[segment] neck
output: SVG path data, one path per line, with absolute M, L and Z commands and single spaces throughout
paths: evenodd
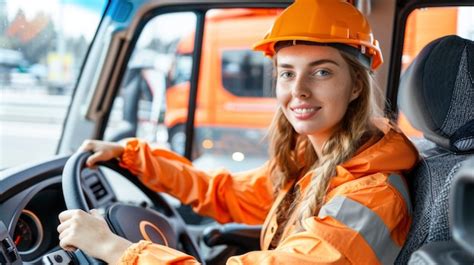
M 322 149 L 325 142 L 330 138 L 331 134 L 329 133 L 323 133 L 325 134 L 312 135 L 308 135 L 308 137 L 319 159 L 320 158 L 322 157 Z

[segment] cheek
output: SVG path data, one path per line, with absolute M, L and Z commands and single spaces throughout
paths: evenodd
M 344 104 L 348 104 L 351 99 L 352 94 L 353 86 L 350 79 L 342 79 L 334 85 L 338 88 L 333 90 L 334 92 L 334 97 L 339 99 L 340 102 Z
M 351 86 L 344 82 L 334 85 L 333 87 L 338 89 L 327 89 L 325 95 L 321 95 L 326 99 L 324 100 L 329 108 L 328 109 L 332 115 L 339 116 L 344 115 L 351 100 Z
M 285 89 L 277 85 L 276 90 L 276 98 L 279 104 L 284 105 L 289 101 L 290 96 L 289 92 Z
M 277 86 L 276 91 L 276 96 L 277 102 L 281 111 L 285 117 L 289 120 L 290 120 L 288 116 L 286 105 L 287 107 L 291 99 L 291 96 L 287 90 Z

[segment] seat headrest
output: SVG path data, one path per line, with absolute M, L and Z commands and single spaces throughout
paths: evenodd
M 474 150 L 474 42 L 452 35 L 440 38 L 428 44 L 419 54 L 402 76 L 399 89 L 398 100 L 400 109 L 405 113 L 412 126 L 423 132 L 424 136 L 438 145 L 456 152 L 469 152 Z

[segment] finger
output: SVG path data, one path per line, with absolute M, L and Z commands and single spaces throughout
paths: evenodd
M 78 209 L 73 209 L 71 210 L 67 210 L 60 213 L 58 217 L 61 223 L 68 220 L 72 218 L 80 218 L 84 216 L 84 214 L 88 214 L 82 210 Z
M 102 160 L 101 157 L 103 156 L 103 152 L 102 151 L 98 151 L 100 152 L 97 152 L 88 157 L 87 162 L 86 160 L 86 165 L 89 167 L 93 167 L 96 163 Z
M 71 246 L 67 246 L 63 249 L 69 252 L 74 252 L 78 249 L 76 248 Z
M 94 146 L 94 142 L 96 141 L 88 139 L 86 140 L 84 140 L 84 141 L 81 145 L 78 150 L 81 151 L 92 151 Z
M 58 233 L 60 234 L 66 230 L 66 229 L 70 227 L 70 222 L 71 221 L 67 220 L 58 225 L 57 230 Z
M 64 230 L 66 231 L 62 231 L 61 234 L 60 232 L 58 238 L 60 241 L 64 239 L 64 238 L 70 234 L 70 231 L 68 230 Z
M 94 216 L 97 217 L 103 218 L 102 211 L 97 209 L 91 209 L 89 213 Z
M 73 215 L 76 210 L 68 210 L 61 212 L 58 216 L 60 222 L 62 223 L 70 219 Z
M 80 222 L 78 219 L 72 218 L 59 225 L 57 229 L 59 233 L 59 240 L 63 239 L 64 238 L 69 235 L 70 238 L 74 238 L 76 236 L 80 233 Z
M 72 242 L 73 240 L 72 236 L 68 235 L 66 235 L 61 239 L 59 243 L 60 247 L 67 251 L 71 251 L 72 252 L 76 250 L 78 248 L 74 246 Z
M 107 153 L 104 151 L 99 151 L 92 154 L 92 155 L 87 158 L 86 165 L 89 167 L 94 167 L 99 162 L 109 160 L 108 156 L 107 158 Z

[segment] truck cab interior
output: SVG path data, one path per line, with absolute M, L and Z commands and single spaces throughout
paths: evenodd
M 85 168 L 84 163 L 90 153 L 75 153 L 86 138 L 120 141 L 128 137 L 140 137 L 159 147 L 172 149 L 191 160 L 197 168 L 208 170 L 224 167 L 236 172 L 256 167 L 267 161 L 265 130 L 275 103 L 271 89 L 274 84 L 270 60 L 249 50 L 257 35 L 232 33 L 237 23 L 249 30 L 260 28 L 293 1 L 260 0 L 102 0 L 92 4 L 77 0 L 47 12 L 32 4 L 21 7 L 7 0 L 1 10 L 0 43 L 20 52 L 31 65 L 23 71 L 8 65 L 0 48 L 0 120 L 2 148 L 0 163 L 0 264 L 101 264 L 81 251 L 67 253 L 60 248 L 57 230 L 59 213 L 67 209 L 102 209 L 113 232 L 133 241 L 144 239 L 131 228 L 144 218 L 165 232 L 164 238 L 144 238 L 156 243 L 163 243 L 194 256 L 203 264 L 225 264 L 227 257 L 259 249 L 260 227 L 234 223 L 220 225 L 210 218 L 193 213 L 190 207 L 165 194 L 152 192 L 131 173 L 119 167 L 117 162 L 109 161 L 96 168 Z M 470 0 L 350 0 L 369 20 L 382 49 L 384 64 L 374 74 L 374 80 L 382 92 L 378 103 L 387 116 L 395 120 L 416 146 L 420 155 L 419 163 L 407 176 L 412 204 L 412 225 L 406 242 L 395 264 L 474 264 L 474 94 L 474 3 Z M 84 28 L 91 28 L 88 36 L 77 29 L 56 26 L 72 7 L 83 9 Z M 54 39 L 51 52 L 33 55 L 39 45 L 48 38 Z M 47 75 L 40 70 L 42 64 L 47 64 Z M 84 14 L 95 13 L 94 19 Z

